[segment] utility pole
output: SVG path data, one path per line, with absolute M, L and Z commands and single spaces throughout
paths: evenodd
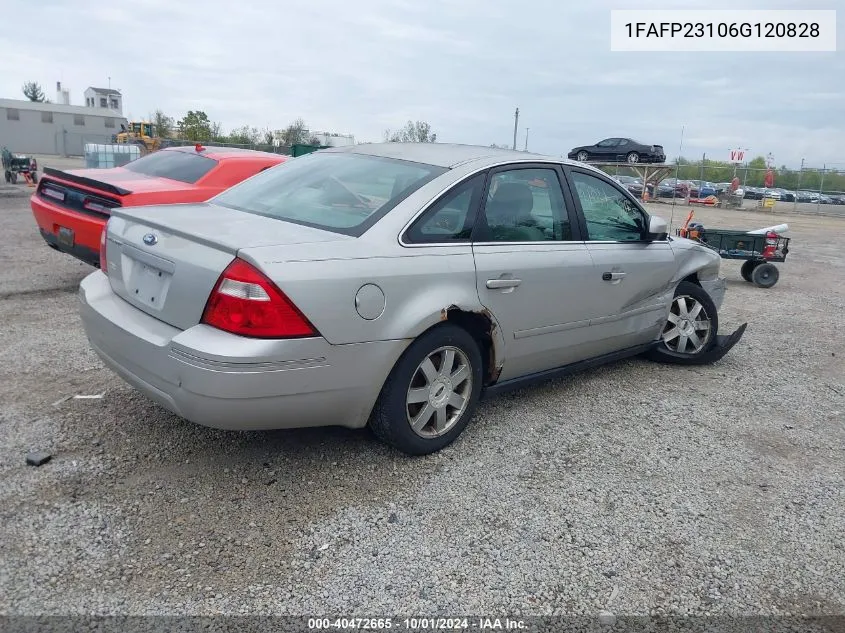
M 527 152 L 528 142 L 528 135 L 530 128 L 526 127 L 525 143 L 524 147 L 524 151 Z
M 805 159 L 802 157 L 801 165 L 798 176 L 797 181 L 795 192 L 795 198 L 793 208 L 794 212 L 797 212 L 797 206 L 799 194 L 800 187 L 803 171 L 804 163 Z
M 515 111 L 515 115 L 513 139 L 513 144 L 512 148 L 514 151 L 516 150 L 517 140 L 518 125 L 519 115 L 519 108 L 517 107 Z
M 819 199 L 817 202 L 817 212 L 819 211 L 819 207 L 821 203 L 820 200 L 823 193 L 824 182 L 826 170 L 826 164 L 827 163 L 823 164 L 823 168 L 821 173 L 821 177 L 819 189 Z

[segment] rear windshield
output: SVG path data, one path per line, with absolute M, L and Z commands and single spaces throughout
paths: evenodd
M 358 237 L 398 203 L 424 184 L 447 170 L 443 168 L 420 163 L 349 153 L 318 152 L 296 158 L 264 172 L 224 192 L 213 200 L 216 204 L 255 214 Z
M 161 177 L 186 183 L 194 184 L 218 164 L 216 160 L 188 152 L 178 151 L 159 151 L 140 158 L 125 165 L 124 169 L 149 176 Z

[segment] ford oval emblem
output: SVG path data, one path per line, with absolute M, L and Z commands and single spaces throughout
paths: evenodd
M 152 246 L 156 244 L 158 240 L 157 236 L 153 233 L 149 233 L 143 236 L 143 241 L 145 245 Z

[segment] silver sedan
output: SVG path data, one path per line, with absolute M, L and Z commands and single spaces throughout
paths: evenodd
M 623 187 L 599 170 L 583 164 L 507 150 L 444 144 L 374 144 L 320 151 L 267 170 L 206 203 L 114 209 L 101 242 L 101 269 L 85 278 L 80 289 L 82 319 L 92 347 L 117 374 L 160 405 L 195 423 L 225 429 L 270 429 L 330 425 L 371 428 L 378 437 L 408 454 L 427 454 L 448 445 L 464 430 L 480 396 L 641 353 L 663 362 L 708 363 L 722 357 L 739 339 L 745 326 L 730 336 L 718 336 L 718 311 L 725 289 L 717 254 L 698 243 L 668 235 L 666 222 L 649 214 Z

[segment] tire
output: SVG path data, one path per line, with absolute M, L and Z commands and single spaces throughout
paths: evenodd
M 740 272 L 744 280 L 748 282 L 752 282 L 752 274 L 754 269 L 762 263 L 756 260 L 748 260 L 742 264 Z
M 664 361 L 669 359 L 673 362 L 688 360 L 691 364 L 694 358 L 709 351 L 716 344 L 718 328 L 718 312 L 713 300 L 706 291 L 696 284 L 688 281 L 682 281 L 675 290 L 669 317 L 662 333 L 659 344 L 647 354 L 651 360 Z M 690 324 L 684 323 L 681 304 L 686 304 L 687 313 L 696 309 L 696 305 L 701 306 L 699 310 L 694 316 L 699 317 L 703 311 L 707 319 L 695 318 Z M 694 333 L 701 344 L 696 344 L 690 332 Z M 704 320 L 707 324 L 706 333 L 700 325 Z
M 37 184 L 38 182 L 38 176 L 36 172 L 31 172 L 31 177 L 33 184 Z
M 11 172 L 11 178 L 10 180 L 11 184 L 16 184 L 17 182 L 17 173 L 15 172 Z
M 480 395 L 482 379 L 482 361 L 478 343 L 465 329 L 445 322 L 422 335 L 407 349 L 391 371 L 374 406 L 369 423 L 370 428 L 381 441 L 407 454 L 417 456 L 433 453 L 452 443 L 462 432 L 472 416 Z M 457 384 L 439 382 L 447 373 L 441 373 L 444 361 L 450 352 L 453 359 L 450 375 L 455 376 L 462 366 L 467 366 Z M 465 398 L 459 408 L 449 403 L 449 395 Z M 413 416 L 426 416 L 416 431 L 412 426 Z M 439 419 L 443 421 L 444 429 L 435 428 Z M 429 376 L 422 368 L 429 361 Z M 433 404 L 444 403 L 440 409 L 435 409 Z M 443 417 L 438 414 L 441 409 Z
M 4 178 L 6 183 L 11 183 L 11 172 L 9 171 L 4 171 Z
M 579 151 L 576 156 L 576 160 L 580 162 L 585 162 L 588 160 L 589 156 L 587 152 L 585 151 Z
M 626 157 L 626 162 L 634 164 L 635 163 L 639 163 L 640 161 L 640 157 L 638 153 L 636 152 L 630 152 Z
M 777 267 L 770 263 L 766 262 L 767 263 L 762 263 L 755 267 L 751 274 L 751 281 L 757 286 L 763 288 L 771 288 L 776 284 L 779 278 L 779 271 Z

